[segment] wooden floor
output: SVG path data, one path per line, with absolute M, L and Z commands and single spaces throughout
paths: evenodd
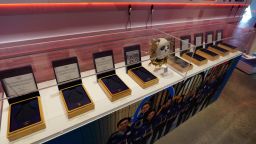
M 255 144 L 256 142 L 256 101 L 256 77 L 251 75 L 247 75 L 242 72 L 236 69 L 232 75 L 232 76 L 218 100 L 207 108 L 196 115 L 187 121 L 179 127 L 175 129 L 166 136 L 157 141 L 156 144 L 167 144 L 171 143 L 178 144 Z

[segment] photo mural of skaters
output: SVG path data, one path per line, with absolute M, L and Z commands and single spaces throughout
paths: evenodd
M 179 83 L 165 90 L 159 92 L 151 96 L 146 98 L 140 102 L 129 106 L 130 109 L 133 109 L 133 113 L 129 112 L 129 116 L 123 117 L 119 115 L 121 114 L 116 114 L 119 120 L 115 123 L 116 131 L 112 133 L 108 140 L 108 144 L 152 144 L 161 137 L 165 135 L 169 132 L 174 128 L 178 126 L 187 120 L 207 104 L 208 105 L 212 95 L 213 95 L 220 84 L 215 83 L 217 82 L 212 83 L 209 79 L 219 79 L 219 82 L 222 82 L 223 77 L 229 66 L 225 63 L 209 70 L 198 74 Z M 118 110 L 121 112 L 124 110 Z M 119 125 L 123 123 L 125 125 Z
M 170 126 L 171 114 L 171 107 L 172 99 L 174 95 L 174 89 L 171 87 L 151 96 L 146 98 L 142 101 L 136 104 L 130 105 L 130 109 L 134 111 L 133 115 L 123 118 L 118 121 L 116 125 L 116 131 L 111 134 L 108 139 L 107 144 L 149 144 L 154 142 L 165 134 L 164 130 L 167 123 L 167 121 Z M 122 109 L 118 111 L 123 111 Z M 136 107 L 136 109 L 133 108 Z
M 119 110 L 112 114 L 110 114 L 111 117 L 109 123 L 104 125 L 106 127 L 101 129 L 106 130 L 103 132 L 108 134 L 104 134 L 108 136 L 107 139 L 102 140 L 102 138 L 100 143 L 115 144 L 131 144 L 131 117 L 133 117 L 134 112 L 135 114 L 136 109 L 141 102 L 142 101 L 139 101 L 129 106 Z M 103 117 L 104 121 L 106 120 L 106 117 Z
M 231 65 L 231 62 L 229 61 L 222 64 L 215 67 L 214 67 L 208 71 L 204 81 L 204 83 L 201 88 L 201 91 L 199 95 L 201 95 L 203 97 L 201 109 L 199 110 L 201 110 L 207 107 L 212 101 L 213 97 L 214 97 L 216 92 L 220 86 L 223 81 L 224 77 Z
M 175 90 L 175 102 L 176 112 L 177 110 L 179 114 L 176 127 L 177 126 L 178 126 L 189 118 L 193 111 L 194 107 L 195 107 L 194 102 L 196 100 L 196 96 L 197 92 L 202 84 L 204 79 L 204 72 L 201 73 L 196 75 L 192 77 L 185 80 L 186 81 L 181 82 L 174 86 Z

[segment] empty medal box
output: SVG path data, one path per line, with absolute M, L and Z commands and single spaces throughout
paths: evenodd
M 8 101 L 9 103 L 8 115 L 7 134 L 7 138 L 11 141 L 15 140 L 33 133 L 43 129 L 46 127 L 44 119 L 43 111 L 40 97 L 34 76 L 33 71 L 31 66 L 26 66 L 24 67 L 16 68 L 0 72 L 2 84 L 7 97 L 9 97 Z
M 190 61 L 198 66 L 200 66 L 208 63 L 206 62 L 209 61 L 205 58 L 195 53 L 193 55 L 193 52 L 187 52 L 189 53 L 184 53 L 182 56 L 182 58 L 187 59 L 185 60 Z
M 180 58 L 176 56 L 171 56 L 173 57 L 169 57 L 167 61 L 168 64 L 173 67 L 179 71 L 183 73 L 188 71 L 192 69 L 193 67 L 193 65 L 192 65 Z
M 216 46 L 210 46 L 209 45 L 208 50 L 213 52 L 221 56 L 227 56 L 229 53 L 229 51 L 220 47 Z
M 209 50 L 205 49 L 200 49 L 196 51 L 196 55 L 197 54 L 208 59 L 212 61 L 217 60 L 219 57 L 219 55 Z
M 60 93 L 61 100 L 64 106 L 65 111 L 69 119 L 79 115 L 94 109 L 94 104 L 89 94 L 84 86 L 83 86 L 80 73 L 79 65 L 78 61 L 76 57 L 73 57 L 69 58 L 58 60 L 52 62 L 54 71 L 58 85 L 58 86 Z

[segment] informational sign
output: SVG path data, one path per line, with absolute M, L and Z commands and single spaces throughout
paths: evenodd
M 207 43 L 212 43 L 213 41 L 213 35 L 212 34 L 208 34 L 207 37 Z
M 185 50 L 189 48 L 189 39 L 186 39 L 182 40 L 182 45 L 181 49 L 184 50 Z
M 140 57 L 139 50 L 132 50 L 134 51 L 130 51 L 126 52 L 127 64 L 129 65 L 138 63 L 140 61 Z
M 222 32 L 217 32 L 217 41 L 220 41 L 222 38 Z
M 28 74 L 21 75 L 7 78 L 3 79 L 3 83 L 4 83 L 6 89 L 7 95 L 11 97 L 20 96 L 31 93 L 37 91 L 37 87 L 32 73 L 28 73 Z
M 56 67 L 54 68 L 56 76 L 56 78 L 59 83 L 63 82 L 68 81 L 79 78 L 80 76 L 79 72 L 78 65 L 77 63 L 72 63 L 74 64 L 70 64 L 62 66 Z
M 196 41 L 195 45 L 197 46 L 201 46 L 202 44 L 202 36 L 198 36 L 196 37 Z
M 96 68 L 97 72 L 101 72 L 109 70 L 114 68 L 113 65 L 113 61 L 112 56 L 106 56 L 104 57 L 96 58 L 95 61 Z

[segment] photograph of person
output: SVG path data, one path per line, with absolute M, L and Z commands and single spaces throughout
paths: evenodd
M 156 111 L 152 109 L 153 110 L 149 110 L 146 114 L 143 120 L 143 124 L 142 128 L 144 132 L 143 137 L 141 142 L 143 142 L 140 144 L 146 144 L 153 143 L 152 140 L 152 136 L 151 138 L 154 129 L 155 129 L 157 123 L 156 118 Z
M 146 102 L 143 104 L 138 117 L 136 118 L 141 119 L 143 119 L 145 114 L 152 108 L 151 105 L 151 103 L 150 102 Z
M 131 118 L 127 117 L 122 119 L 117 123 L 117 131 L 115 132 L 110 136 L 108 141 L 107 144 L 130 144 L 131 142 L 131 130 L 130 126 Z
M 164 92 L 159 92 L 159 94 L 153 95 L 142 100 L 133 114 L 131 118 L 129 117 L 121 119 L 117 124 L 117 131 L 111 134 L 108 140 L 108 144 L 152 144 L 163 135 L 169 132 L 171 126 L 177 115 L 176 109 L 173 109 L 172 106 L 173 106 L 172 101 L 174 93 L 174 88 L 170 87 Z M 167 124 L 168 124 L 168 131 L 164 131 Z M 157 110 L 154 108 L 158 108 Z

